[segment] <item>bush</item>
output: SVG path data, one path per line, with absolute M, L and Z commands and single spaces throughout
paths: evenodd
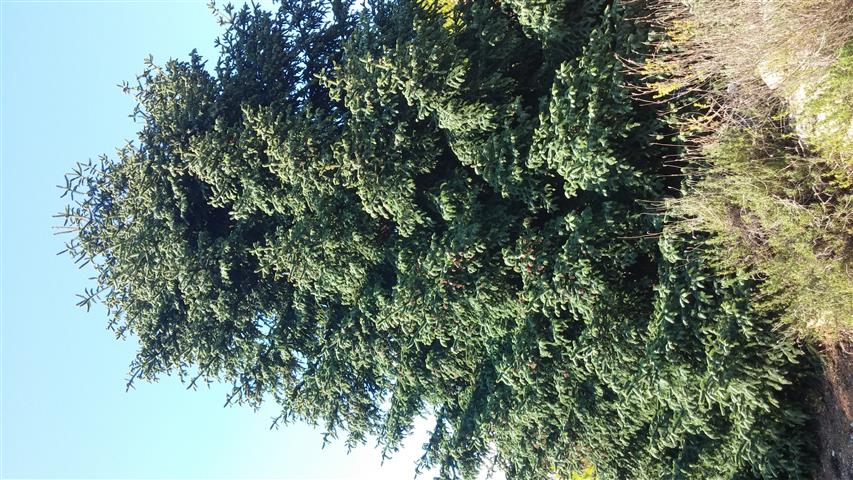
M 853 324 L 853 279 L 849 270 L 853 257 L 849 244 L 853 228 L 853 200 L 850 177 L 820 158 L 809 158 L 798 155 L 792 148 L 785 149 L 787 141 L 768 129 L 755 132 L 731 129 L 704 148 L 704 153 L 709 165 L 689 188 L 687 196 L 667 202 L 669 211 L 683 220 L 674 226 L 681 231 L 704 231 L 713 234 L 706 242 L 715 247 L 714 262 L 724 271 L 761 280 L 761 294 L 755 298 L 755 304 L 782 311 L 781 319 L 802 335 L 811 339 L 832 338 L 838 330 Z M 771 138 L 759 137 L 760 132 Z

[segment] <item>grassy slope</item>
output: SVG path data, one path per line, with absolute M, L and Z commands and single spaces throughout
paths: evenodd
M 853 194 L 853 44 L 853 18 L 837 13 L 851 10 L 849 0 L 779 0 L 770 12 L 758 2 L 699 1 L 688 8 L 679 0 L 655 2 L 663 32 L 658 53 L 640 69 L 657 95 L 676 104 L 673 117 L 692 148 L 687 156 L 690 175 L 682 196 L 667 203 L 669 215 L 681 220 L 673 228 L 710 231 L 716 263 L 726 271 L 761 279 L 764 293 L 755 302 L 773 310 L 801 336 L 814 340 L 831 340 L 853 326 Z

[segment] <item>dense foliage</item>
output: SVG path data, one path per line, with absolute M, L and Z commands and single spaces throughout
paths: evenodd
M 853 325 L 853 163 L 853 2 L 849 0 L 778 0 L 771 2 L 732 2 L 725 0 L 649 0 L 650 19 L 657 24 L 653 51 L 639 66 L 646 87 L 672 111 L 670 118 L 689 147 L 684 157 L 690 179 L 684 183 L 683 194 L 666 202 L 674 228 L 708 231 L 709 250 L 717 267 L 741 276 L 762 279 L 755 304 L 767 304 L 779 312 L 777 323 L 804 338 L 824 344 L 838 342 Z
M 117 333 L 138 335 L 141 345 L 130 380 L 176 372 L 188 381 L 225 379 L 235 384 L 229 402 L 277 401 L 285 419 L 320 421 L 330 434 L 344 430 L 353 445 L 375 435 L 391 455 L 421 413 L 436 419 L 420 467 L 439 469 L 443 478 L 472 478 L 485 464 L 499 467 L 511 478 L 536 478 L 593 464 L 599 478 L 803 478 L 808 465 L 797 386 L 803 369 L 796 347 L 773 330 L 768 314 L 749 308 L 749 284 L 717 275 L 703 263 L 701 250 L 689 235 L 660 235 L 663 219 L 650 213 L 649 204 L 664 197 L 665 131 L 654 108 L 630 96 L 619 59 L 641 56 L 647 32 L 630 21 L 627 6 L 602 0 L 469 0 L 457 4 L 376 0 L 359 11 L 346 1 L 284 1 L 272 15 L 258 8 L 225 9 L 220 59 L 212 70 L 197 56 L 146 69 L 135 89 L 141 126 L 138 141 L 68 177 L 73 200 L 64 217 L 76 234 L 68 248 L 78 259 L 95 264 L 99 286 L 82 303 L 102 297 Z

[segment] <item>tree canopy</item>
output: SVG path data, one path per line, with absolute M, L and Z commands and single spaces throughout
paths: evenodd
M 97 270 L 97 286 L 80 303 L 103 300 L 117 335 L 134 334 L 140 339 L 130 381 L 177 373 L 188 382 L 226 380 L 235 386 L 227 402 L 277 402 L 284 422 L 299 419 L 320 423 L 329 435 L 344 434 L 351 446 L 376 436 L 389 456 L 399 447 L 419 415 L 430 414 L 436 419 L 419 467 L 439 469 L 442 478 L 472 478 L 486 465 L 502 469 L 509 478 L 533 479 L 594 464 L 600 478 L 800 478 L 809 468 L 802 399 L 797 390 L 806 372 L 798 347 L 773 329 L 770 312 L 753 310 L 747 298 L 752 284 L 714 271 L 703 260 L 701 245 L 687 234 L 662 233 L 666 219 L 651 208 L 667 194 L 670 133 L 656 107 L 632 94 L 622 61 L 643 57 L 649 31 L 632 20 L 640 7 L 602 0 L 461 0 L 455 2 L 376 0 L 357 8 L 351 0 L 282 0 L 273 13 L 254 6 L 219 11 L 224 26 L 214 67 L 195 54 L 160 66 L 150 63 L 131 89 L 137 98 L 138 138 L 112 157 L 82 165 L 66 179 L 72 201 L 64 213 L 72 256 Z

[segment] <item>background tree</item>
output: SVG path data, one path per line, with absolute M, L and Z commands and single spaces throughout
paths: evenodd
M 770 478 L 805 475 L 802 407 L 792 393 L 801 377 L 797 348 L 772 330 L 771 320 L 748 307 L 748 286 L 708 270 L 688 237 L 658 236 L 664 219 L 649 213 L 648 204 L 664 196 L 663 159 L 671 152 L 655 141 L 668 133 L 655 110 L 631 97 L 618 59 L 641 56 L 647 32 L 630 21 L 628 7 L 607 1 L 467 0 L 456 4 L 377 0 L 356 11 L 349 2 L 289 1 L 270 14 L 256 7 L 224 10 L 220 60 L 211 72 L 194 52 L 188 61 L 148 67 L 137 86 L 139 141 L 67 177 L 73 200 L 64 217 L 76 236 L 68 246 L 73 256 L 96 265 L 99 286 L 83 303 L 102 295 L 118 335 L 138 334 L 141 348 L 131 370 L 131 380 L 175 372 L 190 381 L 225 379 L 235 384 L 228 402 L 277 401 L 283 418 L 321 422 L 330 436 L 345 430 L 351 446 L 377 435 L 389 455 L 399 447 L 418 415 L 432 413 L 436 419 L 420 467 L 438 467 L 443 478 L 472 478 L 486 463 L 500 467 L 512 478 L 535 478 L 592 463 L 602 478 Z

